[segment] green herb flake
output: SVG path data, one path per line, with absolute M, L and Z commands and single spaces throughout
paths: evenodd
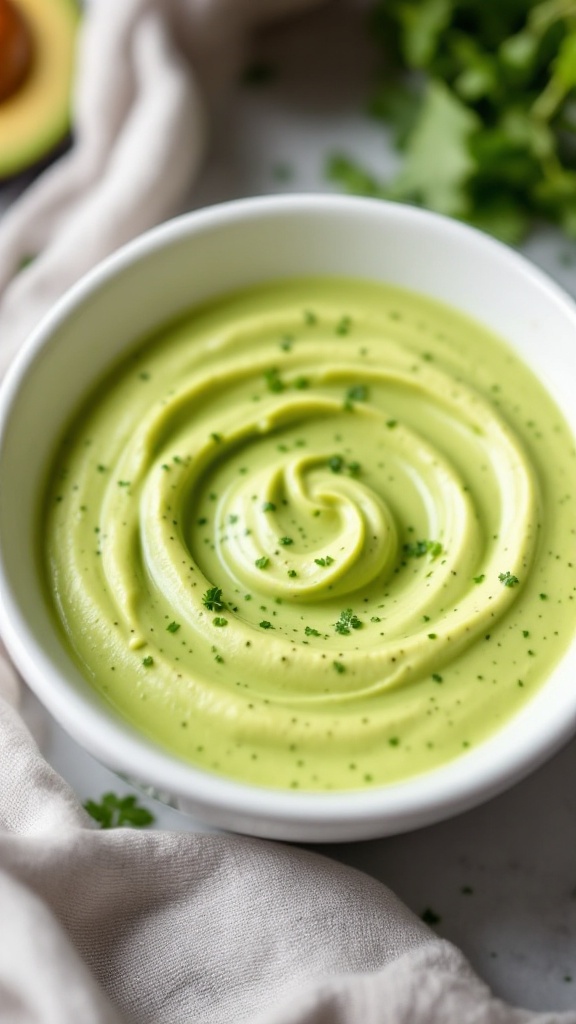
M 268 390 L 274 393 L 279 393 L 285 390 L 285 385 L 279 375 L 277 368 L 272 368 L 264 372 L 264 376 Z
M 275 628 L 270 621 L 266 620 L 262 620 L 259 624 L 260 628 L 265 629 L 271 629 Z
M 255 566 L 260 569 L 265 569 L 269 564 L 269 558 L 265 556 L 262 556 L 255 561 Z
M 345 466 L 345 461 L 343 457 L 339 455 L 334 455 L 329 458 L 327 464 L 329 469 L 334 473 L 341 473 Z
M 265 501 L 262 506 L 262 510 L 265 512 L 271 512 L 276 511 L 276 506 L 273 502 L 269 501 Z
M 473 582 L 476 584 L 480 584 L 484 581 L 485 577 L 485 574 L 480 574 L 480 575 L 473 577 Z
M 443 551 L 443 546 L 439 541 L 423 540 L 417 540 L 419 541 L 403 544 L 403 552 L 406 557 L 413 557 L 420 558 L 429 553 L 432 559 L 436 559 Z
M 138 804 L 136 796 L 130 795 L 121 797 L 111 792 L 106 792 L 99 802 L 89 799 L 83 804 L 84 808 L 93 819 L 100 824 L 101 829 L 106 829 L 126 826 L 139 827 L 145 827 L 153 823 L 155 819 L 153 814 L 147 809 Z
M 150 655 L 146 655 L 142 660 L 142 665 L 145 667 L 150 667 L 154 664 L 154 660 L 152 656 Z
M 347 389 L 345 399 L 345 408 L 350 409 L 355 402 L 363 402 L 367 401 L 368 395 L 368 388 L 362 384 L 358 384 L 352 386 Z
M 180 624 L 175 621 L 171 621 L 167 627 L 166 626 L 167 631 L 173 634 L 177 632 L 180 628 Z
M 306 626 L 304 631 L 306 636 L 311 636 L 318 637 L 322 634 L 316 629 L 312 627 L 308 626 Z
M 509 587 L 513 587 L 519 584 L 519 579 L 509 571 L 507 571 L 499 574 L 498 578 L 500 582 L 502 582 L 504 586 Z
M 284 546 L 289 546 L 293 544 L 293 539 L 287 536 L 286 536 L 279 538 L 279 539 L 278 543 Z
M 224 609 L 224 604 L 222 600 L 222 589 L 215 586 L 208 589 L 204 594 L 202 600 L 205 607 L 210 611 L 218 611 Z
M 342 316 L 335 328 L 335 334 L 342 336 L 347 335 L 350 331 L 352 323 L 350 316 Z
M 342 674 L 346 671 L 345 665 L 341 662 L 334 660 L 332 663 L 333 667 L 337 673 Z
M 327 567 L 334 563 L 334 558 L 328 555 L 328 556 L 313 559 L 315 563 L 321 567 Z
M 228 620 L 227 619 L 223 617 L 218 616 L 213 619 L 213 622 L 214 626 L 219 627 L 224 627 L 228 624 Z
M 297 574 L 296 570 L 292 569 L 287 570 L 287 575 L 291 578 L 296 578 L 298 574 Z
M 333 624 L 336 632 L 342 635 L 349 635 L 352 629 L 356 630 L 362 628 L 362 622 L 355 614 L 351 608 L 342 611 L 338 621 Z

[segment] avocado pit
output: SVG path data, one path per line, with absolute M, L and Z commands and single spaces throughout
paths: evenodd
M 0 0 L 0 103 L 9 99 L 22 85 L 28 76 L 33 62 L 34 50 L 32 35 L 26 19 L 18 7 L 10 0 Z

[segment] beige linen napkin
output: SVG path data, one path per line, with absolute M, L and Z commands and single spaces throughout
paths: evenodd
M 227 1024 L 243 1021 L 265 1024 L 576 1024 L 576 1014 L 534 1014 L 504 1006 L 474 974 L 458 950 L 432 933 L 381 884 L 319 856 L 279 844 L 223 835 L 97 830 L 68 787 L 41 757 L 17 710 L 17 684 L 7 659 L 0 656 L 0 1021 L 12 1024 Z M 3 369 L 34 322 L 81 273 L 130 237 L 179 209 L 194 181 L 204 148 L 206 99 L 212 100 L 236 72 L 247 31 L 266 18 L 312 5 L 307 0 L 91 0 L 81 42 L 75 113 L 75 143 L 70 153 L 42 175 L 0 223 L 0 362 Z M 41 254 L 26 270 L 14 276 L 22 256 Z

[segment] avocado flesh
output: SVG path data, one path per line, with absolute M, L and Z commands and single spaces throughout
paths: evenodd
M 71 124 L 70 99 L 79 11 L 74 0 L 11 0 L 27 25 L 33 44 L 33 58 L 29 69 L 20 85 L 0 103 L 0 179 L 8 178 L 32 166 L 50 154 L 67 135 Z

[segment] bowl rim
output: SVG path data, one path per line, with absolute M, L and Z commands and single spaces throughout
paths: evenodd
M 16 602 L 5 564 L 4 539 L 0 534 L 0 610 L 3 638 L 16 666 L 42 702 L 71 735 L 99 760 L 146 782 L 195 801 L 205 819 L 224 817 L 240 822 L 248 821 L 250 833 L 269 835 L 284 827 L 307 839 L 307 830 L 325 832 L 328 839 L 337 838 L 370 838 L 434 822 L 475 806 L 520 780 L 559 749 L 576 732 L 576 697 L 548 710 L 539 736 L 503 751 L 502 741 L 510 722 L 476 748 L 432 770 L 393 784 L 347 791 L 322 792 L 275 789 L 235 781 L 197 768 L 151 742 L 106 706 L 93 704 L 87 717 L 87 700 L 54 668 Z M 576 304 L 560 285 L 521 254 L 476 229 L 436 213 L 398 203 L 352 196 L 298 193 L 231 200 L 180 215 L 153 228 L 127 243 L 88 272 L 55 303 L 21 346 L 0 385 L 0 456 L 23 383 L 63 323 L 93 294 L 106 286 L 118 273 L 183 238 L 256 217 L 317 213 L 355 216 L 359 210 L 414 224 L 431 224 L 458 241 L 466 239 L 521 271 L 527 286 L 536 286 L 572 321 L 576 338 Z M 494 745 L 496 756 L 489 764 L 485 752 Z

